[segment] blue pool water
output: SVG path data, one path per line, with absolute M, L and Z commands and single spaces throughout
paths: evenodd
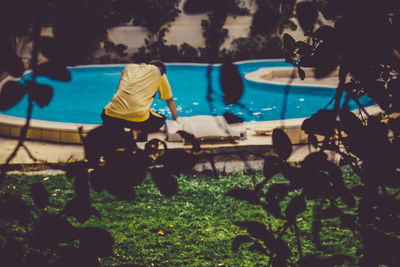
M 221 115 L 225 112 L 229 111 L 241 117 L 246 121 L 257 121 L 280 120 L 285 96 L 285 86 L 259 83 L 245 80 L 243 75 L 267 67 L 283 67 L 292 66 L 281 60 L 273 61 L 258 61 L 237 63 L 238 69 L 243 78 L 245 89 L 239 105 L 226 106 L 223 101 L 223 95 L 219 83 L 219 72 L 220 66 L 213 66 L 212 83 L 213 92 L 211 96 L 213 100 L 210 104 L 206 99 L 208 86 L 207 73 L 207 65 L 199 64 L 167 64 L 167 74 L 177 106 L 179 116 L 210 115 Z M 49 105 L 43 108 L 35 106 L 33 112 L 33 119 L 64 122 L 95 124 L 101 123 L 100 115 L 104 107 L 111 99 L 117 88 L 120 75 L 124 67 L 125 66 L 89 66 L 70 68 L 72 78 L 70 82 L 61 82 L 42 77 L 37 78 L 39 83 L 50 85 L 54 88 L 54 96 Z M 319 109 L 324 108 L 335 94 L 335 88 L 317 87 L 291 86 L 286 99 L 287 107 L 284 118 L 294 118 L 309 117 Z M 28 103 L 27 97 L 17 105 L 3 113 L 12 116 L 25 117 Z M 169 118 L 171 118 L 167 104 L 159 100 L 157 95 L 152 107 Z M 366 106 L 372 103 L 367 97 L 361 99 L 362 104 Z M 357 109 L 356 103 L 350 103 L 352 108 Z M 22 80 L 29 80 L 29 73 Z

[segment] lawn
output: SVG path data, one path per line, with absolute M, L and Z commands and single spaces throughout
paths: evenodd
M 236 200 L 225 195 L 230 190 L 236 188 L 253 188 L 253 182 L 262 180 L 262 173 L 256 173 L 251 176 L 239 172 L 231 174 L 221 175 L 218 180 L 206 175 L 178 176 L 179 192 L 175 197 L 169 198 L 161 195 L 149 176 L 136 190 L 137 197 L 133 202 L 121 201 L 106 192 L 98 193 L 91 191 L 92 204 L 102 215 L 101 219 L 93 216 L 82 225 L 73 219 L 69 219 L 76 227 L 95 226 L 108 230 L 115 240 L 113 256 L 101 259 L 102 266 L 259 266 L 268 266 L 268 256 L 250 251 L 245 243 L 236 253 L 231 250 L 232 241 L 237 235 L 247 233 L 242 229 L 235 225 L 234 221 L 250 221 L 267 222 L 273 230 L 281 226 L 284 222 L 265 215 L 265 211 L 259 206 Z M 22 195 L 24 200 L 33 205 L 29 192 L 30 183 L 41 182 L 49 192 L 51 206 L 47 209 L 51 213 L 59 213 L 74 195 L 73 182 L 64 175 L 47 176 L 39 175 L 27 176 L 9 175 L 2 190 Z M 354 256 L 360 244 L 349 230 L 341 229 L 339 220 L 324 220 L 324 230 L 321 234 L 321 242 L 324 247 L 324 253 L 319 255 L 326 256 L 337 253 Z M 302 238 L 303 254 L 314 253 L 315 248 L 311 240 L 312 210 L 311 205 L 306 211 L 300 214 L 297 220 Z M 284 240 L 288 242 L 296 259 L 297 255 L 297 247 L 294 233 L 289 230 L 289 234 L 284 236 Z M 352 173 L 345 170 L 346 181 L 350 184 L 355 177 Z M 284 182 L 285 178 L 277 176 L 268 183 Z M 282 205 L 287 205 L 287 201 L 283 201 Z

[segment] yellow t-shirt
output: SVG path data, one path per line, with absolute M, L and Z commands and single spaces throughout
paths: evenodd
M 165 74 L 162 76 L 157 66 L 146 64 L 130 64 L 125 67 L 120 78 L 119 86 L 110 103 L 105 108 L 105 114 L 109 116 L 135 122 L 141 122 L 149 119 L 150 107 L 153 101 L 155 95 L 158 91 L 162 101 L 172 97 L 171 87 Z

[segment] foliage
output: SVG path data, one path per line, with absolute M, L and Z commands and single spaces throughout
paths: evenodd
M 251 34 L 253 35 L 264 34 L 268 35 L 273 34 L 282 34 L 283 30 L 287 28 L 292 30 L 296 30 L 297 26 L 291 20 L 294 16 L 294 8 L 296 1 L 292 0 L 277 1 L 269 0 L 266 1 L 262 0 L 256 0 L 258 8 L 256 12 L 253 17 L 251 28 Z
M 280 58 L 285 56 L 283 48 L 282 38 L 277 36 L 265 37 L 259 35 L 255 35 L 257 36 L 242 37 L 234 39 L 231 44 L 231 49 L 224 53 L 234 60 L 243 60 L 265 58 Z
M 179 194 L 171 198 L 163 197 L 148 174 L 144 181 L 136 190 L 137 198 L 132 202 L 122 201 L 107 192 L 98 193 L 90 188 L 91 204 L 103 217 L 92 216 L 82 225 L 74 218 L 67 218 L 71 225 L 76 228 L 85 227 L 106 229 L 115 238 L 112 256 L 99 258 L 100 266 L 119 266 L 126 264 L 141 266 L 159 265 L 188 266 L 216 266 L 220 264 L 235 266 L 255 266 L 268 260 L 268 256 L 243 249 L 245 244 L 236 252 L 231 250 L 231 240 L 238 234 L 243 235 L 247 232 L 234 224 L 235 220 L 244 221 L 265 216 L 265 211 L 259 206 L 222 196 L 227 192 L 236 188 L 252 189 L 255 182 L 260 182 L 263 178 L 262 171 L 251 174 L 244 172 L 222 174 L 217 180 L 207 174 L 185 175 L 176 176 L 179 187 Z M 32 185 L 40 184 L 48 191 L 49 204 L 45 210 L 53 215 L 59 213 L 74 196 L 74 180 L 63 175 L 44 174 L 38 175 L 29 175 L 9 174 L 0 193 L 10 192 L 20 197 L 29 206 L 34 206 L 33 197 L 30 192 Z M 323 253 L 329 256 L 339 252 L 350 256 L 360 244 L 354 239 L 351 232 L 340 228 L 340 220 L 326 219 L 325 224 L 329 225 L 329 229 L 321 237 L 321 243 L 327 246 Z M 298 225 L 300 231 L 312 235 L 312 206 L 299 216 Z M 2 220 L 0 224 L 3 230 L 12 230 L 8 226 L 14 225 L 13 233 L 17 224 L 19 230 L 29 232 L 29 227 L 21 226 L 15 221 L 6 222 Z M 347 183 L 357 183 L 357 177 L 347 167 L 343 171 Z M 278 175 L 269 181 L 268 186 L 283 183 L 286 179 Z M 269 223 L 274 229 L 283 222 L 269 215 Z M 311 241 L 307 241 L 304 252 L 313 252 L 314 248 Z M 292 246 L 296 246 L 296 238 L 288 238 L 288 243 Z M 282 204 L 287 206 L 290 196 L 283 200 Z M 5 245 L 6 240 L 0 237 L 0 246 Z M 78 246 L 78 242 L 70 245 Z M 44 254 L 44 250 L 37 253 Z
M 263 207 L 269 215 L 282 219 L 282 225 L 275 229 L 268 227 L 268 221 L 258 222 L 250 221 L 238 222 L 239 226 L 247 230 L 247 235 L 238 235 L 233 242 L 233 249 L 237 250 L 241 244 L 250 243 L 252 249 L 271 256 L 270 264 L 277 266 L 295 265 L 300 266 L 328 266 L 339 265 L 345 262 L 359 266 L 399 265 L 400 261 L 397 251 L 393 248 L 399 245 L 400 215 L 397 209 L 400 182 L 398 172 L 399 138 L 397 108 L 399 104 L 397 97 L 399 73 L 398 43 L 394 38 L 399 32 L 397 20 L 400 10 L 400 5 L 393 0 L 384 3 L 373 1 L 360 7 L 361 2 L 357 1 L 307 1 L 296 4 L 296 13 L 299 23 L 310 42 L 296 41 L 286 33 L 283 38 L 287 61 L 297 67 L 299 76 L 304 80 L 305 74 L 303 67 L 312 67 L 317 78 L 325 77 L 335 69 L 339 68 L 339 80 L 333 110 L 323 109 L 304 121 L 302 128 L 309 136 L 310 143 L 317 151 L 308 155 L 298 166 L 293 166 L 286 162 L 292 151 L 290 140 L 282 130 L 275 128 L 272 138 L 275 153 L 265 158 L 264 173 L 265 179 L 251 190 L 236 189 L 229 192 L 229 196 Z M 338 254 L 330 257 L 325 256 L 321 257 L 318 253 L 303 253 L 306 237 L 299 231 L 297 219 L 310 205 L 315 207 L 312 240 L 317 250 L 325 249 L 320 242 L 326 219 L 335 218 L 340 220 L 342 228 L 349 229 L 363 246 L 356 253 L 362 256 L 357 263 L 354 256 Z M 358 98 L 365 94 L 374 100 L 382 110 L 382 114 L 371 116 L 360 104 L 360 113 L 351 112 L 347 105 L 351 99 L 358 103 Z M 330 150 L 340 155 L 342 164 L 348 164 L 359 176 L 359 182 L 351 185 L 345 184 L 341 170 L 326 155 Z M 277 173 L 281 173 L 287 180 L 283 183 L 267 187 L 266 194 L 262 189 L 266 187 L 268 181 Z M 334 19 L 334 27 L 323 25 L 316 29 L 318 11 L 328 19 Z M 297 250 L 289 246 L 284 238 L 291 227 L 297 240 Z M 287 197 L 291 193 L 289 204 L 284 206 L 280 203 Z M 347 206 L 353 212 L 344 212 L 343 205 Z M 343 95 L 347 96 L 345 102 L 341 101 Z M 317 135 L 323 141 L 318 142 Z

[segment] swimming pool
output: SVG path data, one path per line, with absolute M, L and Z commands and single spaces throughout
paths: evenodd
M 172 88 L 179 116 L 210 115 L 221 115 L 228 110 L 247 121 L 259 121 L 280 120 L 285 96 L 285 85 L 277 84 L 267 84 L 247 80 L 243 77 L 248 73 L 267 67 L 285 67 L 292 66 L 281 60 L 259 60 L 253 61 L 238 62 L 237 66 L 242 77 L 245 89 L 239 105 L 226 106 L 223 101 L 223 95 L 219 83 L 219 73 L 220 65 L 213 66 L 212 76 L 213 100 L 211 104 L 206 100 L 208 84 L 207 75 L 208 64 L 167 64 L 167 75 Z M 36 80 L 40 83 L 49 85 L 54 88 L 54 96 L 49 105 L 43 108 L 35 107 L 32 115 L 32 119 L 60 122 L 92 124 L 101 124 L 101 119 L 100 115 L 104 107 L 111 99 L 116 90 L 124 65 L 84 66 L 70 68 L 72 78 L 70 82 L 63 82 L 55 81 L 45 77 L 40 77 Z M 287 96 L 287 108 L 284 119 L 309 117 L 319 109 L 324 108 L 335 94 L 335 88 L 321 87 L 316 86 L 308 87 L 292 85 Z M 10 116 L 25 117 L 27 108 L 27 97 L 17 105 L 2 113 Z M 158 100 L 157 95 L 152 107 L 170 119 L 171 115 L 165 101 Z M 361 99 L 362 104 L 367 106 L 372 103 L 367 97 Z M 30 80 L 30 74 L 26 74 L 20 81 Z M 357 109 L 356 103 L 350 103 L 352 109 Z

